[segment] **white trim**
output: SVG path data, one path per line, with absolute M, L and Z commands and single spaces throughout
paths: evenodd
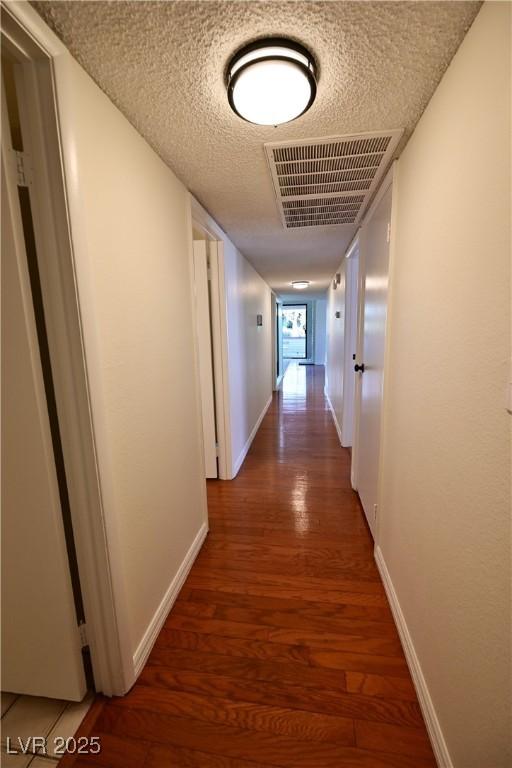
M 177 597 L 200 550 L 208 532 L 208 523 L 203 523 L 155 613 L 148 626 L 133 656 L 133 660 L 135 679 L 138 677 L 144 666 L 160 631 Z
M 231 479 L 232 459 L 232 439 L 230 415 L 230 406 L 231 402 L 229 384 L 228 351 L 227 307 L 224 266 L 224 242 L 230 239 L 210 215 L 189 192 L 192 221 L 193 225 L 200 229 L 210 242 L 211 290 L 211 312 L 214 376 L 217 440 L 219 445 L 218 466 L 218 477 L 223 480 Z M 193 237 L 191 229 L 191 242 Z
M 9 589 L 9 602 L 16 593 L 17 606 L 9 617 L 10 631 L 3 657 L 10 659 L 1 681 L 5 688 L 17 693 L 80 701 L 87 691 L 66 537 L 57 468 L 40 344 L 25 230 L 18 193 L 20 189 L 17 160 L 22 159 L 33 222 L 38 267 L 45 242 L 38 225 L 37 194 L 40 189 L 37 146 L 29 142 L 32 126 L 27 117 L 28 103 L 35 100 L 25 81 L 32 62 L 27 63 L 16 43 L 6 39 L 2 29 L 2 50 L 12 53 L 13 73 L 23 138 L 23 152 L 15 152 L 8 115 L 5 82 L 1 88 L 1 113 L 3 129 L 1 138 L 2 300 L 7 305 L 6 336 L 2 335 L 2 343 L 19 345 L 26 364 L 5 382 L 6 400 L 2 402 L 2 415 L 9 424 L 2 425 L 2 448 L 10 451 L 9 436 L 19 425 L 18 408 L 27 406 L 31 415 L 31 431 L 23 436 L 34 440 L 34 451 L 27 454 L 27 467 L 39 466 L 35 487 L 30 489 L 32 478 L 23 472 L 16 478 L 27 453 L 21 440 L 13 450 L 13 463 L 8 468 L 5 508 L 2 512 L 3 555 L 16 530 L 20 530 L 17 521 L 19 504 L 27 507 L 20 514 L 33 537 L 44 532 L 45 542 L 29 541 L 26 557 L 38 559 L 39 570 L 45 566 L 42 548 L 51 548 L 54 567 L 39 584 L 33 568 L 26 571 L 27 560 L 19 561 L 15 553 L 5 556 L 6 570 L 2 569 L 2 576 Z M 16 653 L 17 646 L 27 629 L 25 604 L 36 599 L 59 603 L 60 610 L 52 622 L 44 620 L 38 625 L 42 614 L 34 612 L 30 624 L 37 627 L 43 647 L 52 642 L 51 652 L 43 655 L 38 647 L 27 656 L 27 647 L 23 648 L 19 659 Z M 20 398 L 10 402 L 10 389 L 19 384 L 21 374 L 25 379 Z M 18 484 L 23 478 L 30 496 L 18 494 Z M 13 304 L 5 297 L 13 290 L 17 300 Z M 36 515 L 40 518 L 32 531 L 31 522 Z M 13 586 L 18 578 L 22 586 L 20 591 Z M 16 536 L 19 545 L 24 549 L 23 542 Z M 53 223 L 51 213 L 48 224 Z
M 232 479 L 237 475 L 243 462 L 244 461 L 263 419 L 265 416 L 272 402 L 273 396 L 271 395 L 263 409 L 246 442 L 242 450 L 233 467 Z
M 56 58 L 62 55 L 69 55 L 68 50 L 57 36 L 42 19 L 42 18 L 26 0 L 2 0 L 1 7 L 3 12 L 6 12 L 16 19 L 17 23 L 26 31 L 34 42 L 51 58 Z
M 415 687 L 419 702 L 433 749 L 439 768 L 454 768 L 442 731 L 415 648 L 404 616 L 389 573 L 379 546 L 377 545 L 374 550 L 374 554 L 378 569 L 382 579 L 398 631 L 407 662 Z
M 393 162 L 376 193 L 370 206 L 363 218 L 359 235 L 359 258 L 358 291 L 357 345 L 356 355 L 357 361 L 362 361 L 364 356 L 364 320 L 365 298 L 365 270 L 366 237 L 367 231 L 365 226 L 370 220 L 389 187 L 393 184 L 396 170 L 396 162 Z M 358 489 L 359 438 L 362 379 L 357 376 L 354 403 L 354 424 L 351 466 L 351 484 L 354 490 Z M 389 325 L 387 317 L 385 344 L 388 337 Z M 384 396 L 382 396 L 381 417 L 384 411 Z M 375 523 L 375 537 L 377 537 L 377 531 L 378 523 Z M 383 377 L 385 381 L 385 370 L 386 360 L 385 358 Z M 392 244 L 390 239 L 390 247 L 389 256 L 391 259 L 391 252 Z M 389 303 L 389 284 L 388 286 L 388 305 Z M 388 267 L 388 276 L 391 274 Z M 383 432 L 381 428 L 381 437 Z
M 334 423 L 338 436 L 340 443 L 343 448 L 347 446 L 343 446 L 342 437 L 342 432 L 341 427 L 338 422 L 336 414 L 328 394 L 326 388 L 324 388 L 324 394 L 326 398 L 329 408 L 331 412 Z
M 211 279 L 210 287 L 211 293 L 211 319 L 214 371 L 217 438 L 219 449 L 218 459 L 219 479 L 230 479 L 230 471 L 232 464 L 232 438 L 230 406 L 231 402 L 229 382 L 227 308 L 225 284 L 224 241 L 211 241 L 210 253 Z
M 275 316 L 273 317 L 274 335 L 275 359 L 276 357 L 274 374 L 276 374 L 273 387 L 273 391 L 277 391 L 281 388 L 284 377 L 290 361 L 285 359 L 283 355 L 282 332 L 281 311 L 283 303 L 282 299 L 272 291 L 272 294 L 275 299 Z M 279 362 L 280 373 L 277 376 L 277 363 Z M 277 321 L 279 317 L 279 324 Z
M 343 378 L 342 429 L 342 445 L 347 447 L 352 445 L 354 440 L 355 414 L 356 379 L 353 355 L 357 349 L 359 281 L 359 233 L 347 255 L 344 265 L 345 275 L 345 306 L 344 329 Z
M 350 259 L 355 249 L 359 249 L 359 237 L 361 226 L 359 226 L 346 251 L 344 258 L 346 259 Z
M 285 373 L 286 373 L 286 368 L 279 376 L 276 380 L 275 386 L 274 387 L 274 391 L 277 391 L 281 388 Z
M 119 557 L 114 545 L 118 535 L 104 515 L 103 506 L 107 491 L 100 477 L 97 458 L 100 447 L 97 425 L 93 425 L 89 382 L 94 374 L 94 366 L 85 359 L 81 317 L 76 292 L 77 252 L 82 251 L 84 244 L 78 216 L 70 216 L 70 211 L 80 210 L 79 193 L 69 171 L 74 138 L 65 119 L 67 97 L 65 73 L 69 53 L 27 2 L 2 3 L 2 32 L 18 42 L 32 70 L 26 76 L 31 89 L 30 108 L 30 125 L 34 127 L 32 138 L 33 163 L 37 166 L 41 189 L 34 189 L 34 222 L 39 226 L 45 258 L 41 259 L 40 268 L 43 297 L 70 501 L 80 580 L 88 628 L 88 635 L 96 689 L 107 695 L 124 693 L 129 686 L 132 673 L 127 635 L 122 629 L 126 614 L 123 581 L 116 576 Z M 52 195 L 45 194 L 45 189 L 52 189 Z
M 222 241 L 229 239 L 226 233 L 209 213 L 190 192 L 191 208 L 193 221 L 201 227 L 206 232 L 210 239 L 215 240 Z
M 390 346 L 392 338 L 394 277 L 396 253 L 396 239 L 395 234 L 397 230 L 398 212 L 398 194 L 400 174 L 400 167 L 397 160 L 392 165 L 393 179 L 393 186 L 390 225 L 389 259 L 388 268 L 388 286 L 384 356 L 382 389 L 381 436 L 379 450 L 378 495 L 377 503 L 379 511 L 383 509 L 382 488 L 382 481 L 384 446 L 387 430 L 388 411 L 387 406 L 389 395 L 388 373 L 390 364 Z M 378 513 L 375 528 L 375 541 L 380 542 L 380 527 L 382 516 Z
M 204 466 L 203 471 L 204 476 L 208 479 L 218 478 L 218 457 L 221 452 L 221 443 L 222 433 L 217 437 L 216 428 L 215 395 L 211 313 L 210 308 L 211 300 L 208 274 L 209 268 L 208 264 L 210 244 L 208 240 L 202 239 L 198 240 L 194 239 L 192 256 L 193 266 L 192 284 L 193 288 L 193 305 L 194 311 L 193 324 L 195 353 L 195 369 L 196 379 L 199 383 L 200 401 L 199 417 L 202 427 L 200 431 L 199 438 L 202 448 Z
M 393 161 L 386 174 L 382 182 L 378 188 L 374 196 L 370 206 L 366 212 L 361 223 L 361 230 L 367 222 L 371 219 L 376 209 L 389 187 L 393 182 L 395 173 L 396 161 Z
M 278 313 L 278 300 L 276 295 L 272 289 L 271 292 L 271 371 L 271 390 L 274 391 L 277 389 L 277 383 L 278 375 L 277 377 L 278 357 L 277 347 L 278 341 L 278 334 L 276 333 Z

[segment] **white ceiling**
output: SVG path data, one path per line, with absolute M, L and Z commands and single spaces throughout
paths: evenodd
M 128 2 L 60 1 L 32 3 L 92 77 L 213 216 L 260 273 L 278 291 L 286 290 L 292 279 L 310 279 L 315 290 L 324 290 L 354 232 L 353 224 L 286 232 L 280 220 L 264 150 L 263 143 L 400 128 L 406 129 L 399 151 L 407 140 L 480 7 L 481 2 L 283 2 L 255 0 Z M 318 95 L 311 110 L 293 123 L 274 128 L 254 126 L 239 119 L 229 108 L 223 78 L 228 59 L 239 47 L 255 38 L 270 35 L 295 38 L 311 49 L 319 65 Z

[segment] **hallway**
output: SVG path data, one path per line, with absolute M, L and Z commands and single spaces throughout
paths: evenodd
M 89 733 L 101 736 L 102 754 L 73 764 L 129 768 L 197 767 L 254 768 L 270 765 L 286 768 L 360 766 L 367 768 L 421 768 L 435 765 L 416 696 L 374 560 L 372 543 L 356 494 L 350 489 L 350 455 L 340 447 L 323 392 L 324 368 L 291 365 L 253 444 L 237 479 L 231 482 L 210 481 L 208 486 L 210 534 L 135 686 L 127 696 L 108 701 Z
M 511 711 L 512 542 L 511 153 L 511 0 L 351 1 L 124 0 L 0 0 L 2 49 L 2 499 L 1 764 L 8 768 L 56 768 L 84 768 L 508 768 L 512 766 Z

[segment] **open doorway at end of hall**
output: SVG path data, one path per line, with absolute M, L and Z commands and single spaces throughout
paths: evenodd
M 306 303 L 298 303 L 294 304 L 284 304 L 282 308 L 282 338 L 283 358 L 286 360 L 304 360 L 308 359 L 308 325 L 309 327 L 308 306 Z

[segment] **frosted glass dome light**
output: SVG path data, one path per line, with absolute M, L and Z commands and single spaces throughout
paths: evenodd
M 308 281 L 292 281 L 291 286 L 295 289 L 299 290 L 303 290 L 307 288 L 310 284 L 310 282 Z
M 256 124 L 274 126 L 294 120 L 308 110 L 315 98 L 316 89 L 315 65 L 312 55 L 302 46 L 291 41 L 276 38 L 261 40 L 247 46 L 238 52 L 231 61 L 228 68 L 228 100 L 234 112 L 246 121 Z

